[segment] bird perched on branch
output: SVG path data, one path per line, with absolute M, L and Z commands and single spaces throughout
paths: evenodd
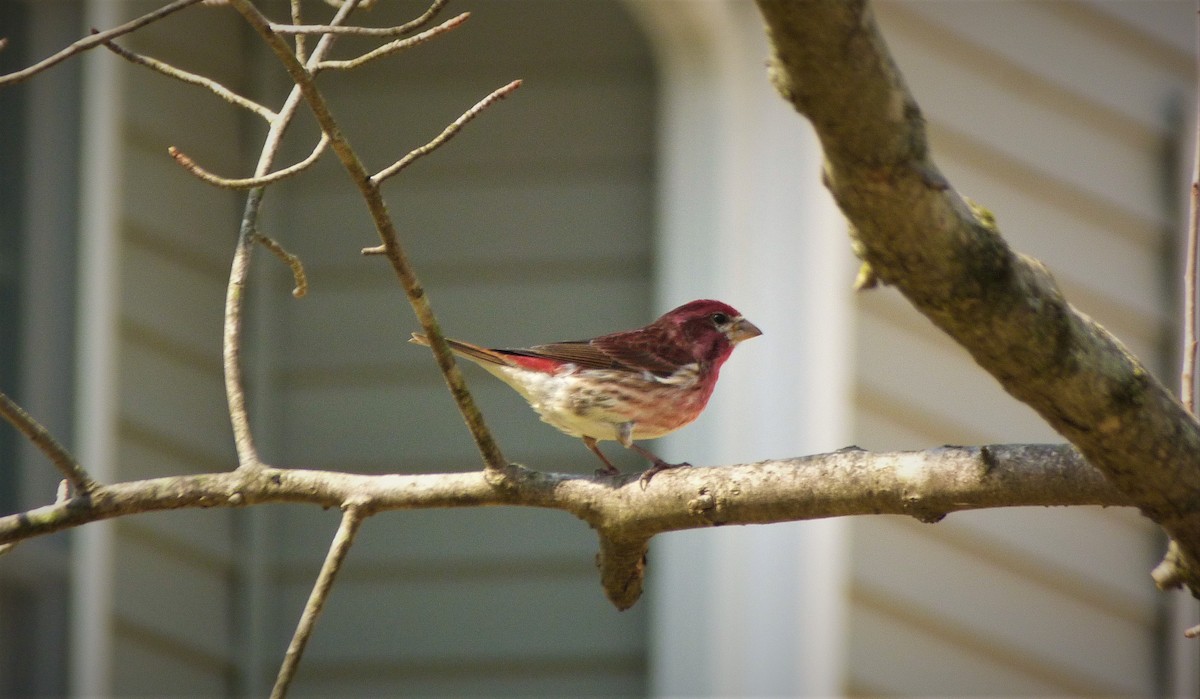
M 452 339 L 447 340 L 453 354 L 474 362 L 516 390 L 545 422 L 582 441 L 605 465 L 598 473 L 615 476 L 619 471 L 598 448 L 598 441 L 613 440 L 649 459 L 653 465 L 640 478 L 645 485 L 656 472 L 688 464 L 669 464 L 633 440 L 658 438 L 694 421 L 706 405 L 715 387 L 720 369 L 738 342 L 761 335 L 761 331 L 731 306 L 715 300 L 696 300 L 670 311 L 645 327 L 584 340 L 553 343 L 518 349 L 491 349 Z M 411 342 L 429 347 L 427 336 L 414 332 Z

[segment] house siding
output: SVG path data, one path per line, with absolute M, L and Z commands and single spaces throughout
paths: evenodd
M 1163 154 L 1174 138 L 1171 110 L 1190 103 L 1195 79 L 1191 56 L 1160 33 L 1172 20 L 1191 23 L 1194 9 L 1184 3 L 1139 4 L 1140 12 L 1160 17 L 1138 25 L 1101 5 L 1078 3 L 881 2 L 876 13 L 895 57 L 926 116 L 934 155 L 955 188 L 991 210 L 1010 245 L 1045 262 L 1075 305 L 1110 329 L 1169 385 L 1175 385 L 1163 346 L 1174 322 L 1164 277 L 1164 249 L 1173 247 L 1178 227 L 1165 188 L 1175 174 Z M 1145 695 L 1163 691 L 1157 660 L 1163 599 L 1147 576 L 1164 547 L 1160 532 L 1132 511 L 1075 508 L 956 513 L 934 527 L 899 518 L 861 518 L 851 525 L 850 631 L 846 686 L 848 694 Z M 1034 412 L 1006 395 L 966 354 L 916 313 L 891 289 L 859 294 L 856 318 L 855 443 L 874 449 L 923 448 L 945 443 L 1062 441 Z

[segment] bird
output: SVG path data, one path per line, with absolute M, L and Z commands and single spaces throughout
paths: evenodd
M 634 441 L 664 436 L 694 421 L 708 404 L 722 366 L 738 343 L 762 335 L 761 330 L 726 303 L 702 298 L 677 307 L 646 326 L 590 339 L 550 343 L 523 348 L 488 348 L 458 340 L 446 339 L 452 353 L 476 364 L 508 385 L 525 399 L 542 420 L 566 434 L 577 438 L 605 464 L 596 474 L 614 476 L 621 473 L 598 447 L 598 441 L 615 441 L 646 458 L 652 465 L 640 478 L 644 488 L 658 471 L 690 465 L 668 463 Z M 431 343 L 424 333 L 413 333 L 411 343 L 427 346 Z

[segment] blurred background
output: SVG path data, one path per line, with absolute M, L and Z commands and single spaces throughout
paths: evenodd
M 765 78 L 766 43 L 754 4 L 740 0 L 453 0 L 440 17 L 471 11 L 463 28 L 396 56 L 318 81 L 354 147 L 374 171 L 424 143 L 491 90 L 520 77 L 524 86 L 384 187 L 390 209 L 447 334 L 492 346 L 519 346 L 632 328 L 685 301 L 706 296 L 730 302 L 765 331 L 732 357 L 706 415 L 654 447 L 667 458 L 713 466 L 826 451 L 852 444 L 878 451 L 999 442 L 1062 441 L 888 288 L 857 295 L 845 224 L 820 184 L 821 153 L 807 124 L 776 96 Z M 311 642 L 292 692 L 298 696 L 994 696 L 1197 695 L 1198 648 L 1180 636 L 1196 605 L 1155 591 L 1147 573 L 1164 551 L 1162 535 L 1132 510 L 1023 509 L 955 514 L 935 526 L 891 516 L 685 532 L 658 537 L 650 553 L 648 594 L 623 614 L 605 601 L 594 566 L 595 536 L 562 512 L 491 508 L 384 513 L 366 522 Z M 235 465 L 220 368 L 221 312 L 243 195 L 199 183 L 166 156 L 172 144 L 212 171 L 235 178 L 251 173 L 266 124 L 206 93 L 96 51 L 0 93 L 0 386 L 46 423 L 103 481 L 225 470 Z M 927 118 L 936 159 L 955 187 L 993 211 L 1007 240 L 1050 266 L 1074 304 L 1113 331 L 1171 387 L 1175 380 L 1182 213 L 1194 138 L 1194 5 L 1186 2 L 924 2 L 877 2 L 881 27 Z M 0 696 L 265 696 L 339 518 L 306 506 L 138 515 L 23 544 L 0 561 Z M 330 153 L 313 170 L 268 190 L 262 230 L 305 261 L 310 295 L 293 300 L 289 270 L 258 250 L 248 305 L 245 358 L 255 436 L 268 463 L 373 474 L 477 470 L 481 462 L 427 352 L 404 343 L 417 324 L 387 263 L 358 253 L 378 241 L 362 201 Z M 278 107 L 287 76 L 231 8 L 191 8 L 121 41 Z M 97 27 L 110 27 L 162 3 L 0 1 L 0 71 L 25 67 Z M 466 375 L 507 457 L 536 469 L 588 473 L 597 465 L 580 443 L 545 426 L 513 391 L 469 366 Z M 0 428 L 0 503 L 6 513 L 52 501 L 57 477 L 35 450 Z M 360 20 L 374 27 L 401 23 L 423 12 L 425 3 L 381 1 Z M 307 114 L 291 129 L 280 164 L 303 159 L 319 135 Z M 350 58 L 370 45 L 344 38 L 335 53 Z M 286 2 L 266 2 L 263 9 L 284 22 Z M 626 471 L 645 464 L 609 448 Z M 331 13 L 314 2 L 312 22 Z

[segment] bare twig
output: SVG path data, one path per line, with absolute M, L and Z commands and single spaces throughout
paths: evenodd
M 265 191 L 261 186 L 249 190 L 235 249 L 227 289 L 224 317 L 222 352 L 227 401 L 238 457 L 238 469 L 246 471 L 259 470 L 263 467 L 257 453 L 247 411 L 241 363 L 241 337 L 244 296 L 260 206 Z M 290 93 L 268 133 L 254 173 L 254 177 L 264 177 L 269 173 L 285 133 L 302 101 L 302 91 L 296 86 Z M 317 44 L 309 60 L 310 65 L 319 62 L 332 47 L 335 37 L 325 34 Z M 342 23 L 358 5 L 358 0 L 346 0 L 331 22 L 336 25 Z
M 77 54 L 81 53 L 105 42 L 138 29 L 196 3 L 201 0 L 176 0 L 176 1 L 112 29 L 105 30 L 80 39 L 57 53 L 22 70 L 0 76 L 0 85 L 19 83 Z
M 410 152 L 397 162 L 371 177 L 371 182 L 377 186 L 389 178 L 397 174 L 420 158 L 434 151 L 455 136 L 462 127 L 476 117 L 495 102 L 506 97 L 522 85 L 522 80 L 516 80 L 493 92 L 469 109 L 448 126 L 436 137 L 428 143 Z
M 1196 330 L 1197 296 L 1200 292 L 1198 289 L 1197 270 L 1198 237 L 1200 237 L 1200 115 L 1197 119 L 1196 139 L 1191 186 L 1185 267 L 1184 340 L 1182 360 L 1180 397 L 1185 408 L 1195 415 L 1195 384 L 1194 373 L 1196 368 L 1198 343 Z
M 288 24 L 270 23 L 272 30 L 281 35 L 294 35 L 301 37 L 308 35 L 335 34 L 346 36 L 371 37 L 386 37 L 401 36 L 411 31 L 407 25 L 387 27 L 336 26 L 328 25 L 307 25 L 296 23 Z
M 247 0 L 229 0 L 275 53 L 303 95 L 323 131 L 329 134 L 334 151 L 363 196 L 387 252 L 387 256 L 403 287 L 407 297 L 431 344 L 439 368 L 483 458 L 490 478 L 503 480 L 507 464 L 455 363 L 423 288 L 398 239 L 394 225 L 378 187 L 374 184 L 362 163 L 347 141 L 329 110 L 323 96 L 314 83 L 310 71 L 298 62 L 281 36 L 272 31 L 268 20 Z M 308 65 L 320 62 L 315 53 Z M 327 41 L 332 35 L 326 34 L 321 41 Z
M 448 0 L 435 0 L 420 16 L 406 23 L 399 28 L 404 33 L 415 30 L 423 26 L 436 17 L 443 7 L 447 4 Z M 327 4 L 335 6 L 341 6 L 344 0 L 326 0 Z M 361 7 L 366 9 L 373 5 L 375 0 L 361 2 Z
M 196 177 L 212 185 L 229 189 L 249 189 L 265 186 L 296 175 L 315 164 L 327 147 L 329 142 L 328 135 L 323 134 L 311 153 L 305 159 L 290 166 L 263 176 L 237 179 L 218 176 L 205 169 L 188 156 L 172 146 L 167 149 L 174 160 Z
M 329 550 L 316 580 L 282 663 L 270 696 L 274 699 L 281 699 L 285 696 L 297 669 L 305 647 L 311 636 L 337 574 L 341 568 L 365 515 L 359 507 L 351 505 L 345 507 L 339 527 L 331 543 Z
M 70 483 L 79 495 L 88 495 L 97 487 L 97 483 L 66 449 L 54 438 L 52 434 L 5 394 L 0 391 L 0 414 L 18 430 L 48 458 Z
M 426 42 L 463 24 L 469 17 L 471 13 L 463 13 L 435 27 L 414 36 L 390 42 L 356 58 L 344 60 L 327 60 L 317 64 L 314 71 L 354 69 L 370 61 L 391 55 Z M 344 27 L 343 30 L 363 30 L 358 27 Z M 329 33 L 357 33 L 354 31 L 328 32 Z
M 306 295 L 308 287 L 307 279 L 301 260 L 296 256 L 288 252 L 275 240 L 265 235 L 259 233 L 255 235 L 255 239 L 290 267 L 294 278 L 295 286 L 292 293 L 295 298 L 301 298 Z
M 275 112 L 256 102 L 233 92 L 217 81 L 176 67 L 154 58 L 128 50 L 111 41 L 104 41 L 103 46 L 132 63 L 144 66 L 162 74 L 185 83 L 199 86 L 207 89 L 231 104 L 247 109 L 270 122 L 278 116 Z
M 306 44 L 307 36 L 303 33 L 297 33 L 295 40 L 295 52 L 298 60 L 302 63 L 307 61 L 307 53 Z M 290 6 L 292 25 L 303 25 L 303 21 L 302 0 L 290 0 Z

